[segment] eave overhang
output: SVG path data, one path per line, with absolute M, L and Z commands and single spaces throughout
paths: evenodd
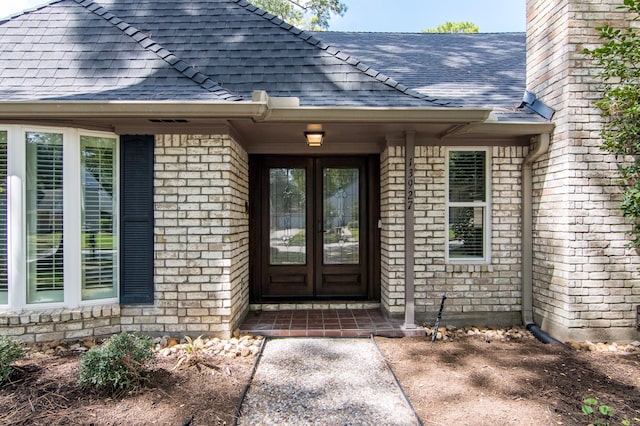
M 320 125 L 326 133 L 326 145 L 323 150 L 339 152 L 380 152 L 381 147 L 396 139 L 395 135 L 413 131 L 418 145 L 450 145 L 476 143 L 503 145 L 526 145 L 530 136 L 553 131 L 553 122 L 497 122 L 490 108 L 396 107 L 329 106 L 323 107 L 300 106 L 297 98 L 271 98 L 264 92 L 255 92 L 252 100 L 237 102 L 219 101 L 213 102 L 197 101 L 0 101 L 0 123 L 78 127 L 117 133 L 176 134 L 229 132 L 250 152 L 270 152 L 274 149 L 289 153 L 291 145 L 300 150 L 300 141 L 307 125 Z
M 27 101 L 0 102 L 0 119 L 49 119 L 53 118 L 66 119 L 101 119 L 136 118 L 140 119 L 165 118 L 253 118 L 265 116 L 268 106 L 266 102 L 209 102 L 187 101 L 179 102 L 167 101 Z
M 188 101 L 179 102 L 165 101 L 42 101 L 0 101 L 0 120 L 17 119 L 49 119 L 54 118 L 77 119 L 85 118 L 100 119 L 135 118 L 145 119 L 161 117 L 166 118 L 204 118 L 219 119 L 250 118 L 257 122 L 307 122 L 311 121 L 372 123 L 385 122 L 430 123 L 481 123 L 488 119 L 492 110 L 484 108 L 480 109 L 411 107 L 402 108 L 358 107 L 283 107 L 266 102 L 210 102 Z
M 491 109 L 437 108 L 401 108 L 393 107 L 389 108 L 371 107 L 304 107 L 292 108 L 280 107 L 270 109 L 262 121 L 283 122 L 291 122 L 295 123 L 317 121 L 322 122 L 345 123 L 351 122 L 360 123 L 480 123 L 485 121 L 490 117 Z

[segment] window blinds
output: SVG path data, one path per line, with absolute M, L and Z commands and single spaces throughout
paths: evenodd
M 27 213 L 27 259 L 28 263 L 27 274 L 28 283 L 27 298 L 28 303 L 63 301 L 63 156 L 62 134 L 35 132 L 26 132 L 27 148 L 27 197 L 26 201 Z
M 486 172 L 486 151 L 449 151 L 449 189 L 448 193 L 449 199 L 448 219 L 449 239 L 449 258 L 483 258 L 485 254 L 485 222 L 487 193 Z
M 456 151 L 450 153 L 449 166 L 449 202 L 463 202 L 486 201 L 486 193 L 485 189 L 486 183 L 485 169 L 486 159 L 486 151 Z
M 116 297 L 117 288 L 116 283 L 117 253 L 116 210 L 115 183 L 116 140 L 112 138 L 102 138 L 86 136 L 81 136 L 81 152 L 82 156 L 81 171 L 82 195 L 82 300 L 110 297 Z

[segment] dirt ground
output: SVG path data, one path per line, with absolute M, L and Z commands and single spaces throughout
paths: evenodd
M 531 338 L 507 341 L 479 336 L 467 336 L 433 343 L 429 338 L 375 339 L 378 345 L 392 367 L 424 425 L 586 425 L 596 420 L 581 413 L 581 400 L 592 397 L 614 409 L 614 418 L 611 424 L 620 424 L 624 418 L 632 425 L 640 425 L 640 353 L 573 351 L 558 345 L 545 345 Z M 221 369 L 184 365 L 174 370 L 178 354 L 158 353 L 158 362 L 149 375 L 149 382 L 140 390 L 110 397 L 76 386 L 77 352 L 68 350 L 55 353 L 34 352 L 18 363 L 19 371 L 0 390 L 0 424 L 15 425 L 231 425 L 234 421 L 235 410 L 248 382 L 255 359 L 254 355 L 233 357 L 214 355 L 208 360 Z
M 508 342 L 477 335 L 445 342 L 411 338 L 393 339 L 375 338 L 378 344 L 397 377 L 414 408 L 425 425 L 570 425 L 605 424 L 620 425 L 622 420 L 628 420 L 631 425 L 640 425 L 640 352 L 628 353 L 601 351 L 576 351 L 557 344 L 543 344 L 531 337 Z M 594 398 L 613 409 L 614 418 L 586 416 L 581 409 L 582 401 L 587 398 Z
M 20 370 L 12 378 L 12 383 L 6 384 L 0 389 L 0 425 L 94 425 L 98 426 L 117 425 L 233 425 L 236 408 L 250 376 L 255 357 L 251 356 L 243 357 L 214 356 L 207 360 L 220 370 L 203 366 L 185 365 L 173 370 L 178 361 L 178 355 L 165 356 L 158 354 L 158 362 L 148 374 L 148 380 L 142 389 L 110 396 L 78 387 L 76 381 L 79 356 L 77 352 L 68 351 L 61 355 L 34 354 L 18 363 Z

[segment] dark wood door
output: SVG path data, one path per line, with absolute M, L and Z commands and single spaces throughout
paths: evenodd
M 315 295 L 321 297 L 362 297 L 366 295 L 367 287 L 366 249 L 368 245 L 367 237 L 366 208 L 366 162 L 362 159 L 337 159 L 323 158 L 315 161 L 315 214 L 316 230 L 314 251 Z
M 264 157 L 254 163 L 259 169 L 259 188 L 253 188 L 252 194 L 259 195 L 259 230 L 251 234 L 259 239 L 259 268 L 257 268 L 258 291 L 260 299 L 318 299 L 341 298 L 360 299 L 369 297 L 368 272 L 370 221 L 367 211 L 367 158 Z

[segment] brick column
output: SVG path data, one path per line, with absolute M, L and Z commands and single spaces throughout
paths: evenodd
M 131 331 L 218 335 L 228 335 L 237 325 L 248 308 L 248 216 L 246 209 L 248 198 L 248 155 L 229 135 L 160 135 L 156 137 L 155 205 L 156 233 L 155 258 L 156 306 L 152 308 L 139 308 L 130 314 L 129 325 L 123 328 Z
M 396 318 L 402 318 L 404 314 L 404 203 L 404 147 L 392 146 L 385 149 L 381 156 L 381 217 L 383 226 L 381 232 L 381 306 L 386 315 Z

